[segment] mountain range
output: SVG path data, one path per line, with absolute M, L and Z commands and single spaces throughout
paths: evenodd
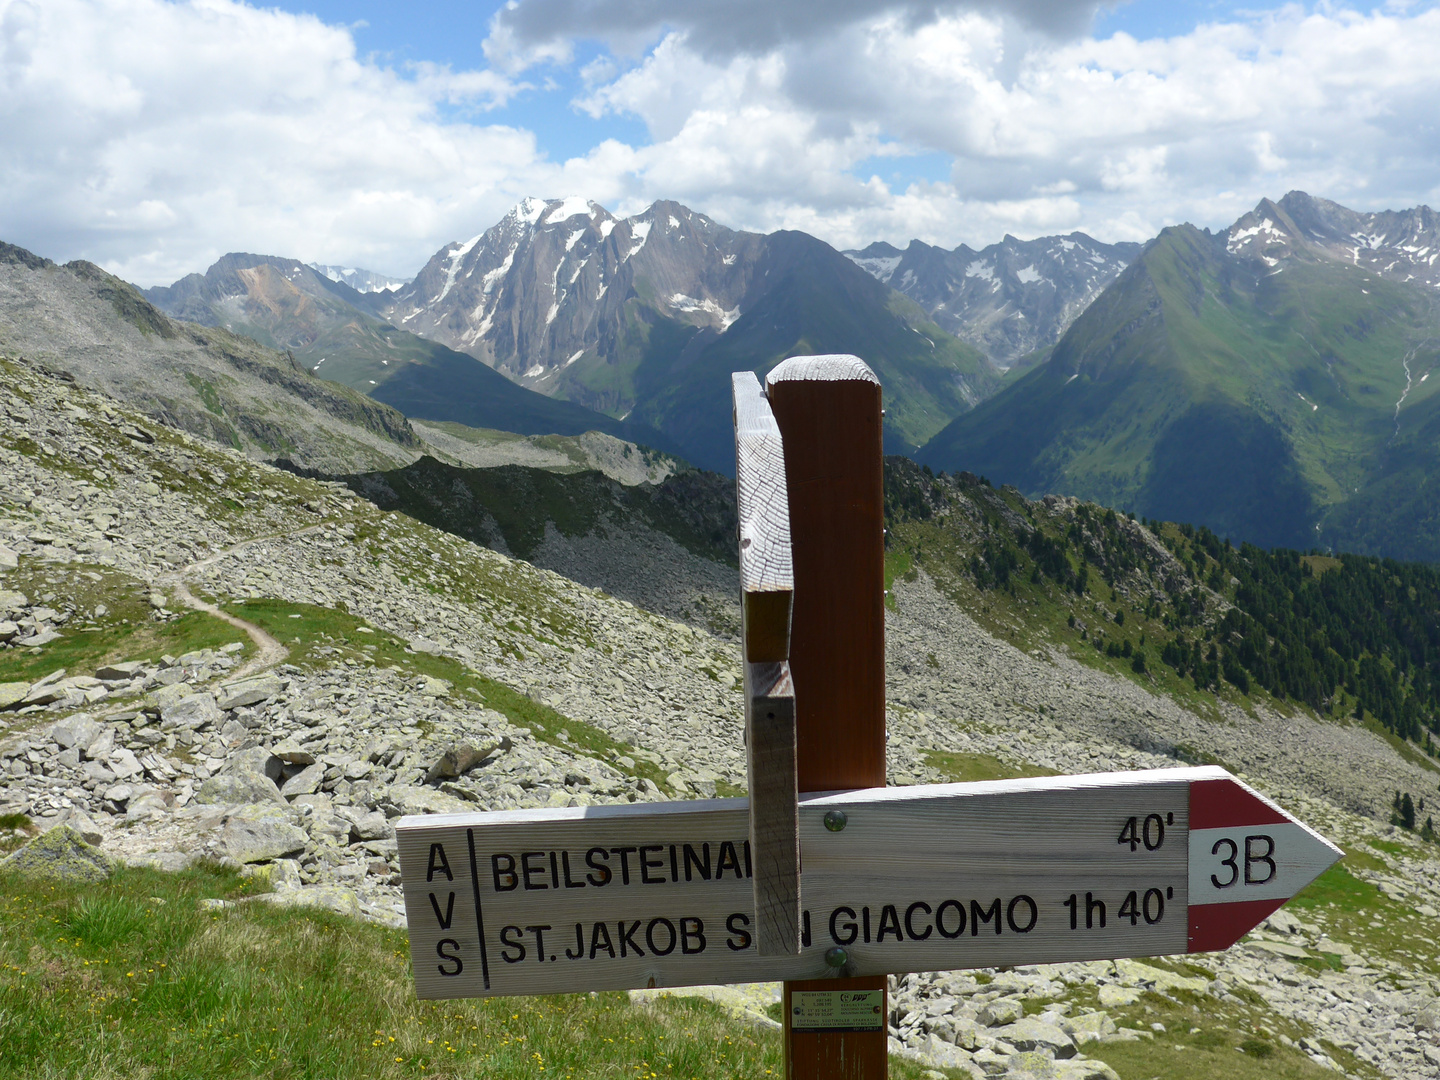
M 1151 517 L 1200 523 L 1237 540 L 1440 559 L 1431 478 L 1440 473 L 1440 418 L 1430 374 L 1440 354 L 1440 219 L 1427 208 L 1364 214 L 1297 191 L 1255 208 L 1220 233 L 1177 224 L 1143 246 L 1102 244 L 1081 233 L 949 251 L 915 241 L 903 250 L 882 243 L 843 253 L 802 232 L 750 233 L 728 229 L 671 201 L 624 219 L 585 199 L 525 200 L 485 233 L 443 247 L 411 281 L 269 255 L 232 254 L 170 286 L 138 292 L 91 266 L 45 267 L 52 285 L 63 268 L 136 326 L 152 323 L 212 354 L 261 348 L 272 367 L 323 376 L 304 387 L 343 385 L 428 426 L 416 439 L 439 439 L 437 423 L 538 434 L 599 431 L 729 472 L 732 450 L 727 379 L 731 370 L 765 370 L 789 354 L 853 351 L 870 361 L 886 386 L 886 446 L 935 468 L 981 474 L 1030 494 L 1069 493 Z M 25 349 L 45 340 L 12 316 L 9 339 Z M 403 464 L 418 451 L 402 439 L 389 465 Z M 11 311 L 52 303 L 33 289 Z M 11 257 L 10 283 L 21 282 L 25 258 Z M 220 416 L 197 396 L 205 424 Z M 162 409 L 185 397 L 170 391 Z
M 929 466 L 978 472 L 1031 492 L 1071 493 L 1146 516 L 1203 523 L 1223 534 L 1267 545 L 1322 546 L 1421 559 L 1440 559 L 1433 485 L 1440 477 L 1440 381 L 1428 382 L 1440 356 L 1440 217 L 1428 209 L 1364 214 L 1298 191 L 1276 202 L 1267 199 L 1219 234 L 1182 224 L 1163 230 L 1067 330 L 1046 360 L 939 433 L 918 455 Z
M 913 299 L 943 328 L 982 351 L 996 365 L 1007 370 L 1056 342 L 1077 316 L 1112 282 L 1142 248 L 1138 243 L 1104 244 L 1079 231 L 1065 236 L 1048 236 L 1025 242 L 1007 234 L 1001 242 L 976 251 L 963 244 L 951 251 L 914 240 L 903 251 L 883 241 L 844 253 L 873 276 Z
M 887 385 L 887 440 L 893 449 L 912 450 L 999 386 L 1001 370 L 977 349 L 947 332 L 915 302 L 885 285 L 827 244 L 798 231 L 765 235 L 731 230 L 674 202 L 658 202 L 634 217 L 618 218 L 591 201 L 526 199 L 486 232 L 442 248 L 410 282 L 397 289 L 362 293 L 293 259 L 228 254 L 206 272 L 145 293 L 156 306 L 177 317 L 231 328 L 292 351 L 313 369 L 418 418 L 496 427 L 476 413 L 476 401 L 496 392 L 484 378 L 497 373 L 556 402 L 593 410 L 596 426 L 681 454 L 698 464 L 728 472 L 733 455 L 728 382 L 732 369 L 766 369 L 796 353 L 851 352 L 866 356 Z
M 309 372 L 360 391 L 411 416 L 521 433 L 576 435 L 592 430 L 656 445 L 667 443 L 660 433 L 528 389 L 438 342 L 399 328 L 369 310 L 379 292 L 364 293 L 296 259 L 232 252 L 219 260 L 203 274 L 190 274 L 170 286 L 146 289 L 145 298 L 171 317 L 202 326 L 220 327 L 291 355 Z M 369 271 L 356 271 L 350 275 L 363 284 L 375 278 Z

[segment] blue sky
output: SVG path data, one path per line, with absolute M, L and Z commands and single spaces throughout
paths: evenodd
M 1176 0 L 1106 6 L 1084 0 L 520 0 L 511 5 L 296 2 L 259 6 L 239 0 L 0 0 L 0 238 L 57 259 L 88 258 L 142 284 L 167 283 L 231 250 L 260 251 L 408 276 L 445 243 L 482 232 L 523 196 L 586 196 L 623 215 L 670 197 L 737 229 L 800 228 L 842 248 L 918 238 L 947 247 L 1081 230 L 1105 240 L 1143 240 L 1178 220 L 1222 228 L 1258 202 L 1298 188 L 1365 210 L 1440 203 L 1439 14 L 1435 0 L 1261 6 Z

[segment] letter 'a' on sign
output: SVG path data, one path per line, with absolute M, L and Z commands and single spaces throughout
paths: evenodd
M 799 801 L 799 833 L 803 862 L 801 949 L 797 955 L 761 955 L 757 945 L 747 801 L 732 799 L 409 817 L 398 822 L 397 835 L 417 994 L 432 999 L 834 977 L 825 955 L 839 946 L 848 956 L 847 976 L 1178 954 L 1227 948 L 1337 860 L 1340 850 L 1222 769 L 1208 767 L 805 794 Z M 854 1003 L 815 999 L 801 1003 L 821 1028 L 860 1024 Z M 825 814 L 838 810 L 847 818 L 843 830 L 826 829 Z

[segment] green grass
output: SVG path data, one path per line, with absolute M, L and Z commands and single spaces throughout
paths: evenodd
M 52 1080 L 59 1078 L 175 1080 L 263 1076 L 277 1080 L 448 1078 L 604 1080 L 778 1076 L 782 1072 L 780 1036 L 736 1021 L 705 1000 L 663 997 L 637 1008 L 621 993 L 421 1003 L 414 997 L 405 933 L 325 913 L 243 903 L 218 911 L 200 907 L 201 897 L 241 899 L 248 887 L 236 873 L 206 867 L 174 875 L 132 867 L 99 886 L 39 885 L 26 879 L 0 878 L 0 1075 Z M 896 1059 L 890 1069 L 895 1080 L 920 1080 L 920 1068 Z
M 29 817 L 22 813 L 0 814 L 0 858 L 24 844 L 36 831 Z
M 1160 1077 L 1170 1080 L 1309 1080 L 1337 1075 L 1312 1062 L 1300 1049 L 1283 1044 L 1281 1034 L 1292 1041 L 1313 1035 L 1309 1027 L 1267 1011 L 1261 1020 L 1243 1004 L 1223 1002 L 1187 991 L 1175 991 L 1171 996 L 1147 991 L 1135 1004 L 1110 1011 L 1119 1026 L 1150 1032 L 1152 1023 L 1164 1024 L 1164 1032 L 1153 1032 L 1153 1038 L 1132 1042 L 1089 1043 L 1082 1049 L 1089 1056 L 1106 1062 L 1127 1080 Z M 1338 1047 L 1326 1046 L 1327 1053 L 1343 1067 L 1347 1076 L 1379 1076 Z
M 152 622 L 148 603 L 149 587 L 141 581 L 107 567 L 78 564 L 55 566 L 24 558 L 19 569 L 9 574 L 5 587 L 23 592 L 35 605 L 73 603 L 78 610 L 59 630 L 63 637 L 38 649 L 12 649 L 0 652 L 0 681 L 34 681 L 62 667 L 70 674 L 92 674 L 102 664 L 127 660 L 145 660 L 238 642 L 251 646 L 245 633 L 202 613 L 192 612 L 165 623 Z M 92 614 L 102 603 L 108 609 L 102 617 Z
M 1058 775 L 1054 770 L 1022 763 L 1018 764 L 1004 762 L 990 755 L 973 753 L 960 753 L 932 750 L 924 752 L 925 763 L 943 774 L 949 782 L 967 782 Z
M 664 772 L 654 763 L 637 757 L 629 768 L 617 761 L 631 749 L 591 724 L 572 719 L 500 682 L 471 671 L 461 663 L 447 657 L 409 651 L 406 643 L 388 632 L 371 627 L 363 619 L 335 609 L 271 599 L 257 599 L 223 604 L 224 609 L 265 629 L 290 649 L 290 662 L 302 667 L 323 668 L 340 659 L 350 658 L 382 668 L 397 667 L 401 677 L 429 676 L 450 682 L 453 694 L 472 700 L 504 714 L 512 724 L 529 728 L 538 740 L 594 757 L 631 776 L 652 780 L 662 791 L 671 792 Z

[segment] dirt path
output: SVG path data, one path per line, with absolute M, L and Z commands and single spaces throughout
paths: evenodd
M 288 648 L 258 625 L 225 612 L 215 605 L 202 600 L 191 592 L 184 579 L 256 544 L 302 535 L 316 530 L 320 526 L 311 526 L 297 531 L 254 538 L 232 546 L 173 572 L 156 577 L 155 583 L 157 587 L 169 589 L 184 607 L 208 614 L 246 633 L 257 648 L 255 655 L 228 679 L 236 680 L 275 666 L 283 662 L 289 655 Z

